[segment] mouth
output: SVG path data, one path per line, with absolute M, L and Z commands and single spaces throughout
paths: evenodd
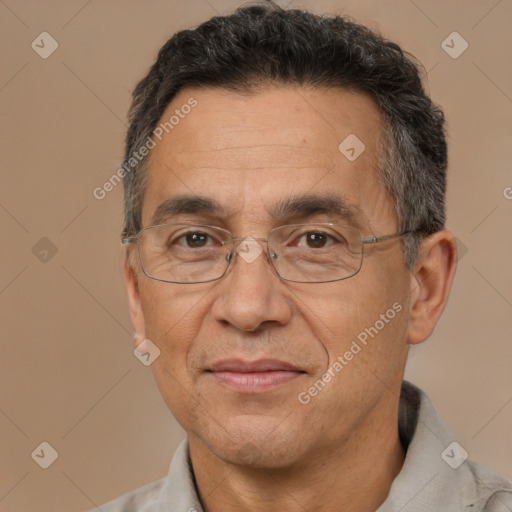
M 246 361 L 239 359 L 230 359 L 216 362 L 207 369 L 207 372 L 220 383 L 227 386 L 240 393 L 257 393 L 267 391 L 287 384 L 306 373 L 306 372 L 287 362 L 273 359 L 262 359 L 254 361 Z

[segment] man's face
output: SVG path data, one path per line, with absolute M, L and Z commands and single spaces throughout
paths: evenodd
M 406 357 L 406 342 L 411 278 L 404 265 L 399 238 L 366 247 L 361 271 L 349 279 L 326 283 L 297 283 L 280 280 L 266 257 L 266 244 L 262 242 L 263 253 L 250 263 L 237 255 L 222 280 L 201 284 L 170 284 L 147 278 L 134 260 L 138 283 L 136 327 L 140 335 L 150 339 L 162 352 L 151 366 L 164 399 L 189 436 L 190 442 L 225 460 L 274 467 L 297 463 L 379 426 L 388 413 L 393 418 Z M 266 238 L 270 229 L 287 224 L 332 222 L 360 227 L 364 238 L 395 233 L 397 222 L 392 203 L 380 186 L 376 173 L 378 140 L 381 135 L 380 117 L 374 103 L 362 94 L 334 90 L 281 87 L 245 95 L 218 89 L 185 89 L 176 96 L 161 119 L 165 121 L 193 96 L 198 104 L 151 150 L 142 217 L 144 227 L 152 225 L 158 206 L 178 196 L 201 196 L 217 203 L 222 211 L 195 211 L 192 207 L 157 220 L 161 223 L 194 223 L 218 226 L 230 231 L 234 237 Z M 282 217 L 274 215 L 277 205 L 311 196 L 317 202 L 327 197 L 338 197 L 357 213 L 349 220 L 322 208 L 299 211 Z M 353 162 L 337 147 L 352 133 L 366 145 L 364 150 Z M 258 375 L 240 376 L 254 362 Z M 267 372 L 262 360 L 272 360 Z

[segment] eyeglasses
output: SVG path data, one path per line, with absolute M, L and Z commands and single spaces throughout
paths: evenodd
M 215 281 L 224 276 L 236 253 L 248 262 L 253 262 L 263 251 L 258 241 L 267 243 L 267 258 L 281 279 L 301 283 L 323 283 L 347 279 L 357 274 L 362 266 L 364 246 L 397 238 L 413 232 L 409 231 L 364 239 L 360 230 L 354 227 L 329 223 L 299 224 L 280 226 L 269 231 L 267 238 L 234 238 L 229 231 L 215 226 L 182 223 L 157 225 L 144 228 L 135 236 L 122 236 L 123 245 L 137 244 L 139 257 L 143 271 L 147 277 L 160 281 L 179 284 L 194 284 Z

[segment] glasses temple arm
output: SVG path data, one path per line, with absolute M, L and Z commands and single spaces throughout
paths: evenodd
M 403 232 L 394 234 L 380 236 L 362 240 L 363 245 L 364 244 L 370 244 L 377 243 L 381 242 L 400 237 L 405 235 L 410 234 L 415 232 L 415 230 L 408 230 Z
M 131 245 L 134 244 L 138 243 L 138 238 L 134 237 L 124 236 L 124 234 L 122 234 L 121 237 L 121 242 L 123 246 Z

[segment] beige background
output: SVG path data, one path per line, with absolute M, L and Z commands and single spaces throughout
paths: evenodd
M 131 333 L 119 263 L 122 208 L 121 184 L 100 201 L 91 193 L 114 173 L 120 160 L 131 89 L 146 71 L 162 44 L 178 29 L 194 26 L 219 12 L 224 14 L 242 3 L 235 0 L 70 1 L 0 0 L 0 38 L 2 47 L 0 80 L 1 152 L 0 218 L 1 234 L 0 301 L 3 352 L 0 361 L 0 512 L 74 511 L 87 509 L 166 474 L 171 456 L 183 434 L 162 401 L 149 371 L 133 355 Z M 406 376 L 426 390 L 451 431 L 473 458 L 507 477 L 512 478 L 512 228 L 512 187 L 510 131 L 512 124 L 512 68 L 510 64 L 512 2 L 508 0 L 450 1 L 397 0 L 391 1 L 294 1 L 291 6 L 304 6 L 319 12 L 346 13 L 380 31 L 420 58 L 428 72 L 428 89 L 447 114 L 450 140 L 448 224 L 461 242 L 462 256 L 449 305 L 432 338 L 412 352 Z M 58 450 L 59 458 L 45 471 L 32 460 L 31 452 L 44 440 Z M 30 46 L 42 31 L 48 31 L 60 46 L 48 59 L 42 59 Z M 455 30 L 470 44 L 458 59 L 450 58 L 440 43 Z M 49 238 L 58 250 L 47 262 L 40 261 L 49 242 L 33 248 L 43 236 Z

